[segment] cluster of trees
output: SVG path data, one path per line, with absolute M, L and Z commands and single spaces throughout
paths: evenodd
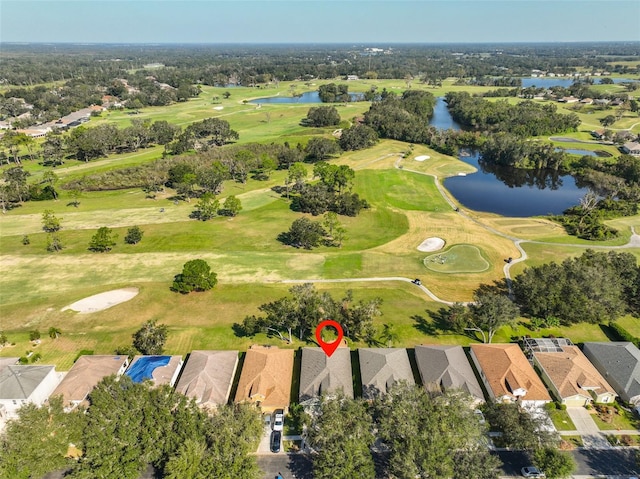
M 480 151 L 483 163 L 520 168 L 547 169 L 559 170 L 563 168 L 568 156 L 561 150 L 557 151 L 552 143 L 532 142 L 521 136 L 507 132 L 497 132 L 488 136 L 481 144 Z
M 428 92 L 413 90 L 406 90 L 400 98 L 393 94 L 388 94 L 385 98 L 373 103 L 364 116 L 364 123 L 370 127 L 382 138 L 387 138 L 416 143 L 429 143 L 430 135 L 428 122 L 433 113 L 436 101 L 434 96 Z
M 310 213 L 315 216 L 329 211 L 348 216 L 357 216 L 362 209 L 368 207 L 368 203 L 356 193 L 350 193 L 355 175 L 355 171 L 347 165 L 335 165 L 322 161 L 315 164 L 313 171 L 314 177 L 320 180 L 315 183 L 303 183 L 297 187 L 299 194 L 293 198 L 291 208 L 295 211 Z
M 325 103 L 348 102 L 351 100 L 348 90 L 348 85 L 342 84 L 329 83 L 325 85 L 320 85 L 318 89 L 319 95 L 320 100 Z
M 304 217 L 294 220 L 288 231 L 280 234 L 278 240 L 287 245 L 293 246 L 297 248 L 311 249 L 320 245 L 341 247 L 343 242 L 346 238 L 346 228 L 339 222 L 338 215 L 334 212 L 330 211 L 324 214 L 322 222 L 314 221 Z
M 223 406 L 211 415 L 204 414 L 193 402 L 167 385 L 152 387 L 149 383 L 135 384 L 127 375 L 117 378 L 110 376 L 101 381 L 89 396 L 89 408 L 85 411 L 81 409 L 64 413 L 61 397 L 52 398 L 48 405 L 40 407 L 30 404 L 21 408 L 18 419 L 8 423 L 0 442 L 0 476 L 18 479 L 43 476 L 50 471 L 67 469 L 66 477 L 81 479 L 101 477 L 137 478 L 150 463 L 167 478 L 192 479 L 199 477 L 214 477 L 224 479 L 241 477 L 249 479 L 260 477 L 254 453 L 262 428 L 260 417 L 255 407 L 241 405 Z
M 42 215 L 42 230 L 47 233 L 47 250 L 51 252 L 57 252 L 63 249 L 63 245 L 59 237 L 58 233 L 62 228 L 61 219 L 55 215 L 53 210 L 46 209 Z M 103 253 L 108 252 L 116 245 L 117 234 L 111 228 L 105 227 L 100 227 L 92 237 L 87 248 L 91 251 Z M 142 229 L 138 226 L 133 226 L 127 230 L 124 240 L 125 244 L 135 245 L 141 241 L 144 233 Z M 23 243 L 25 246 L 30 244 L 29 238 L 26 234 L 23 238 Z
M 431 394 L 421 387 L 399 383 L 371 404 L 359 399 L 353 400 L 339 395 L 334 398 L 322 398 L 317 416 L 307 419 L 307 442 L 316 452 L 312 455 L 314 478 L 326 479 L 372 478 L 376 476 L 372 448 L 377 436 L 384 448 L 388 450 L 388 459 L 385 472 L 391 476 L 401 478 L 434 477 L 498 479 L 500 462 L 497 456 L 491 455 L 482 441 L 484 427 L 473 414 L 464 395 L 456 392 L 446 392 L 442 394 Z
M 560 264 L 553 262 L 526 269 L 512 280 L 513 301 L 509 298 L 507 284 L 482 285 L 474 292 L 474 301 L 466 305 L 460 303 L 441 309 L 436 318 L 443 328 L 469 335 L 486 343 L 491 341 L 497 330 L 506 325 L 513 324 L 520 314 L 530 318 L 533 327 L 584 322 L 595 323 L 606 323 L 628 313 L 640 315 L 640 267 L 631 253 L 620 253 L 613 251 L 602 253 L 587 249 L 583 255 L 565 260 Z
M 629 216 L 637 214 L 640 201 L 640 159 L 629 155 L 620 155 L 615 162 L 602 162 L 592 157 L 585 156 L 571 166 L 582 183 L 589 186 L 590 190 L 581 200 L 579 204 L 565 211 L 562 216 L 552 218 L 563 224 L 569 233 L 585 239 L 606 239 L 616 235 L 616 231 L 602 223 L 602 220 L 622 216 Z
M 329 293 L 317 291 L 311 282 L 293 286 L 289 291 L 291 295 L 260 306 L 259 309 L 265 316 L 257 316 L 253 315 L 245 317 L 242 324 L 235 324 L 234 328 L 242 334 L 251 336 L 261 332 L 266 332 L 277 336 L 284 341 L 292 344 L 294 333 L 301 340 L 311 339 L 316 327 L 322 320 L 329 318 L 333 319 L 341 324 L 345 336 L 354 340 L 364 340 L 371 343 L 375 342 L 376 331 L 373 325 L 373 319 L 382 314 L 379 308 L 382 303 L 380 297 L 367 301 L 360 300 L 356 304 L 351 290 L 347 291 L 344 297 L 340 300 L 335 300 Z
M 306 117 L 301 122 L 302 125 L 307 126 L 320 127 L 335 126 L 339 124 L 341 120 L 340 116 L 336 108 L 332 106 L 323 106 L 319 107 L 311 107 L 308 112 Z
M 529 268 L 515 278 L 512 285 L 516 303 L 520 306 L 522 313 L 528 316 L 541 318 L 556 317 L 565 325 L 579 322 L 604 323 L 614 320 L 626 313 L 640 314 L 640 269 L 632 253 L 620 253 L 613 251 L 602 253 L 588 250 L 579 257 L 566 259 L 560 264 L 554 262 Z
M 523 101 L 513 105 L 506 101 L 489 101 L 479 97 L 475 97 L 466 92 L 449 92 L 446 96 L 448 108 L 453 118 L 459 123 L 480 131 L 506 132 L 525 137 L 548 135 L 570 131 L 575 131 L 580 124 L 580 118 L 574 114 L 563 114 L 557 113 L 557 107 L 551 103 L 543 105 L 529 101 Z

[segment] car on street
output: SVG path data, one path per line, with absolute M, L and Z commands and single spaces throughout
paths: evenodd
M 276 453 L 280 452 L 281 444 L 281 431 L 277 431 L 273 430 L 271 434 L 270 441 L 270 449 L 272 453 Z
M 537 468 L 533 466 L 526 466 L 521 469 L 521 472 L 524 477 L 533 478 L 546 478 L 545 474 L 542 472 Z
M 274 411 L 273 426 L 273 430 L 276 431 L 282 431 L 284 427 L 284 410 L 282 409 L 278 409 Z
M 412 283 L 416 285 L 420 285 L 422 284 L 420 279 L 417 278 L 413 280 Z

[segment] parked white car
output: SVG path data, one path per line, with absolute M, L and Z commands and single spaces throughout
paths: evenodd
M 282 409 L 278 409 L 274 411 L 273 428 L 274 431 L 283 431 L 284 427 L 284 412 Z
M 521 469 L 521 472 L 524 477 L 533 478 L 546 478 L 545 474 L 542 472 L 537 468 L 533 466 L 526 466 Z

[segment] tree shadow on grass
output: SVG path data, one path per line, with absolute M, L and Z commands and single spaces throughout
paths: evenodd
M 439 332 L 435 325 L 433 320 L 431 321 L 421 315 L 417 315 L 410 316 L 414 323 L 413 327 L 422 333 L 429 336 L 435 336 L 439 335 Z M 430 316 L 433 313 L 429 312 Z

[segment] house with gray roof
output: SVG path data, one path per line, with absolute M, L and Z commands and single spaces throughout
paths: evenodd
M 204 408 L 213 408 L 227 403 L 238 364 L 239 355 L 238 351 L 226 351 L 194 350 L 190 354 L 181 374 L 175 390 L 195 400 L 197 404 Z
M 640 351 L 632 342 L 585 342 L 583 348 L 583 352 L 600 373 L 613 388 L 622 400 L 635 406 L 640 406 Z
M 0 419 L 8 419 L 17 417 L 17 410 L 24 405 L 30 403 L 40 406 L 47 400 L 60 381 L 59 376 L 55 370 L 55 366 L 37 365 L 6 365 L 0 369 Z
M 395 383 L 403 381 L 411 384 L 415 384 L 413 373 L 411 368 L 406 350 L 402 348 L 362 348 L 358 350 L 360 366 L 363 395 L 364 399 L 373 399 L 381 394 L 385 394 Z
M 347 398 L 354 398 L 354 393 L 350 351 L 347 347 L 338 347 L 330 357 L 321 348 L 313 347 L 306 347 L 302 349 L 299 391 L 299 404 L 316 402 L 322 395 L 328 395 L 342 391 Z
M 470 395 L 473 399 L 474 404 L 484 402 L 484 396 L 480 385 L 474 373 L 462 347 L 457 345 L 420 345 L 415 347 L 415 355 L 418 368 L 424 387 L 430 391 L 441 391 L 453 389 L 461 390 Z

